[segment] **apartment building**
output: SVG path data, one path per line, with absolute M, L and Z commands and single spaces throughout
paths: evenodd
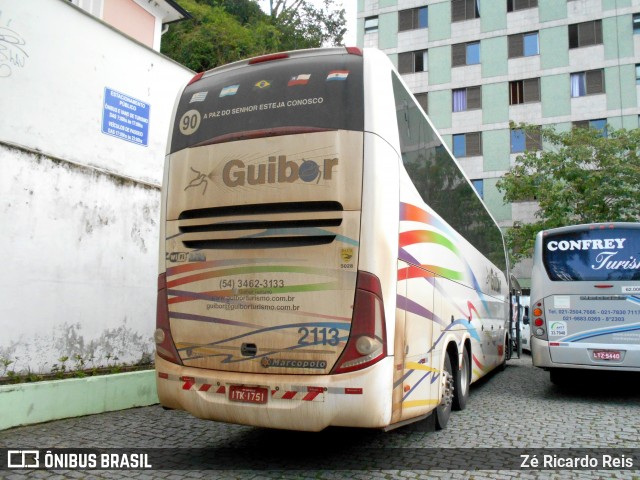
M 588 125 L 599 129 L 608 124 L 615 128 L 637 128 L 639 123 L 638 88 L 640 84 L 640 0 L 358 0 L 358 46 L 379 48 L 387 53 L 450 147 L 499 224 L 504 227 L 531 220 L 536 209 L 535 202 L 505 204 L 496 184 L 522 151 L 541 148 L 539 140 L 524 137 L 521 131 L 510 128 L 510 121 L 555 126 L 561 131 L 576 125 Z M 514 270 L 525 288 L 529 285 L 530 263 L 524 261 Z

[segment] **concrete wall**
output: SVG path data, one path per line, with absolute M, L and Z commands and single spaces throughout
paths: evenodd
M 158 252 L 159 191 L 170 119 L 177 93 L 194 73 L 129 38 L 63 0 L 33 0 L 18 3 L 0 0 L 0 164 L 2 168 L 0 175 L 0 250 L 4 256 L 0 275 L 0 357 L 15 362 L 8 368 L 46 373 L 64 356 L 80 355 L 91 366 L 125 362 L 132 363 L 153 352 Z M 66 367 L 75 366 L 70 358 Z

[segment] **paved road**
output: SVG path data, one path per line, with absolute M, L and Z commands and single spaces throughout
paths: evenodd
M 236 479 L 283 478 L 336 479 L 340 478 L 381 479 L 472 478 L 476 479 L 597 478 L 640 479 L 640 377 L 636 373 L 613 379 L 597 376 L 583 379 L 581 387 L 559 388 L 551 384 L 547 373 L 532 367 L 530 356 L 509 361 L 509 367 L 472 386 L 470 399 L 466 410 L 454 413 L 446 430 L 438 432 L 426 431 L 425 424 L 412 426 L 386 433 L 351 429 L 329 429 L 319 433 L 286 432 L 201 421 L 183 412 L 165 411 L 156 406 L 52 422 L 0 432 L 0 448 L 163 448 L 166 456 L 172 456 L 172 448 L 184 453 L 193 450 L 203 464 L 212 453 L 228 452 L 235 468 L 222 470 L 86 471 L 30 471 L 29 478 L 162 478 L 170 479 L 213 478 Z M 543 446 L 563 455 L 569 447 L 598 457 L 598 448 L 635 449 L 634 470 L 477 470 L 486 458 L 514 451 L 533 453 Z M 429 463 L 415 461 L 424 451 L 441 455 L 453 453 L 457 459 L 455 470 L 427 470 Z M 267 449 L 280 452 L 279 460 L 286 459 L 290 450 L 292 463 L 263 465 L 255 470 L 257 458 Z M 0 478 L 21 479 L 27 477 L 24 471 L 0 471 Z M 349 471 L 336 469 L 340 462 L 349 467 Z

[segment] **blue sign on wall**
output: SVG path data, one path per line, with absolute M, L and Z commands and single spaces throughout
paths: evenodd
M 148 132 L 150 112 L 150 105 L 132 97 L 112 89 L 105 87 L 104 94 L 102 125 L 102 132 L 109 135 L 134 143 L 144 146 L 148 146 Z

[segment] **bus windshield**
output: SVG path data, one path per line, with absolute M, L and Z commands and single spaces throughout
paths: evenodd
M 607 228 L 551 234 L 546 236 L 543 241 L 543 262 L 549 278 L 553 281 L 599 281 L 640 280 L 640 230 L 629 228 Z
M 363 106 L 363 79 L 362 56 L 345 54 L 316 55 L 298 58 L 293 62 L 274 60 L 228 69 L 203 78 L 185 88 L 178 105 L 171 143 L 171 153 L 190 147 L 213 143 L 237 133 L 266 130 L 275 130 L 289 127 L 362 131 L 364 123 Z

